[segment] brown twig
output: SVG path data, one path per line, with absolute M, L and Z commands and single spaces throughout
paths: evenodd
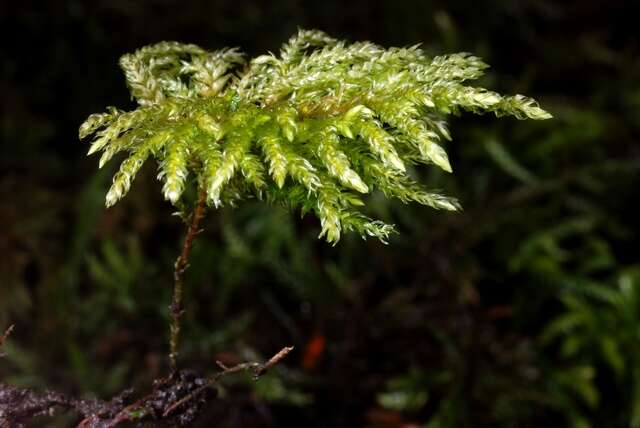
M 190 425 L 203 405 L 216 395 L 211 388 L 224 376 L 242 371 L 251 371 L 256 380 L 283 359 L 292 351 L 294 347 L 285 347 L 265 363 L 249 362 L 239 364 L 232 367 L 228 367 L 221 363 L 217 362 L 223 370 L 208 378 L 200 378 L 185 372 L 180 372 L 169 378 L 157 380 L 151 393 L 129 405 L 122 404 L 118 410 L 114 411 L 113 407 L 103 407 L 102 411 L 94 413 L 87 417 L 79 424 L 77 428 L 114 428 L 124 423 L 131 422 L 140 422 L 161 421 L 173 423 L 182 426 Z
M 18 388 L 0 383 L 0 428 L 9 428 L 26 426 L 30 420 L 39 416 L 51 415 L 55 408 L 72 411 L 83 417 L 77 428 L 115 428 L 125 423 L 166 423 L 172 426 L 190 426 L 210 401 L 216 397 L 216 390 L 211 388 L 224 376 L 242 371 L 250 371 L 256 380 L 284 358 L 292 351 L 294 347 L 285 347 L 264 363 L 252 362 L 243 363 L 230 367 L 218 362 L 222 370 L 210 377 L 202 377 L 187 371 L 180 371 L 169 377 L 154 381 L 152 391 L 137 400 L 133 401 L 133 390 L 127 389 L 109 401 L 77 399 L 55 391 L 36 392 L 30 389 Z M 5 333 L 0 338 L 4 341 L 9 334 Z
M 200 194 L 189 225 L 181 253 L 175 262 L 174 275 L 174 287 L 172 301 L 169 307 L 171 320 L 170 331 L 170 352 L 169 356 L 172 374 L 177 372 L 177 363 L 180 327 L 180 319 L 184 311 L 182 306 L 184 279 L 184 274 L 188 266 L 188 262 L 195 237 L 201 232 L 199 225 L 206 212 L 206 191 L 202 190 Z
M 164 412 L 163 417 L 169 417 L 175 411 L 186 403 L 196 398 L 206 390 L 214 385 L 225 375 L 242 371 L 251 371 L 255 380 L 266 373 L 269 369 L 287 356 L 294 348 L 292 347 L 285 347 L 277 353 L 265 363 L 249 362 L 239 364 L 229 368 L 219 361 L 216 361 L 217 365 L 223 370 L 210 377 L 204 384 L 187 395 L 168 406 Z
M 7 329 L 1 337 L 0 335 L 0 348 L 4 345 L 5 341 L 6 341 L 13 331 L 14 327 L 14 325 L 10 325 Z M 6 356 L 7 355 L 1 352 L 0 353 L 0 358 L 2 358 Z
M 109 402 L 105 402 L 98 400 L 77 399 L 55 391 L 38 392 L 30 389 L 16 387 L 0 383 L 0 428 L 25 427 L 29 421 L 39 416 L 52 415 L 56 408 L 74 411 L 88 419 L 93 415 L 107 413 L 110 408 L 119 405 L 120 396 Z M 91 428 L 97 425 L 87 425 Z

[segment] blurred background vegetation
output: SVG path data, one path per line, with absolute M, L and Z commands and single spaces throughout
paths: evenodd
M 537 98 L 556 118 L 540 123 L 464 115 L 451 124 L 454 142 L 447 145 L 456 174 L 444 175 L 432 168 L 423 170 L 422 181 L 461 198 L 463 213 L 445 213 L 370 197 L 371 209 L 401 230 L 388 246 L 350 236 L 333 248 L 317 240 L 317 220 L 290 214 L 278 208 L 249 203 L 239 209 L 210 212 L 194 250 L 188 282 L 184 337 L 184 366 L 212 373 L 216 358 L 230 363 L 269 356 L 286 344 L 297 348 L 284 364 L 256 383 L 241 375 L 225 383 L 221 396 L 202 420 L 202 427 L 278 427 L 282 426 L 411 428 L 520 427 L 640 427 L 640 211 L 636 202 L 640 180 L 640 46 L 634 2 L 524 0 L 502 1 L 304 1 L 51 0 L 0 4 L 1 51 L 0 106 L 0 329 L 17 324 L 0 366 L 2 382 L 106 398 L 127 386 L 142 388 L 167 371 L 167 310 L 172 282 L 172 267 L 185 231 L 161 197 L 151 164 L 137 180 L 129 197 L 109 211 L 102 207 L 114 164 L 99 172 L 77 137 L 77 126 L 86 116 L 107 106 L 133 106 L 116 62 L 121 54 L 160 40 L 191 42 L 213 49 L 238 45 L 252 55 L 275 49 L 299 27 L 321 29 L 337 37 L 397 46 L 421 43 L 430 54 L 469 51 L 482 56 L 493 68 L 481 84 L 504 93 L 523 93 Z M 69 426 L 73 421 L 61 416 L 55 426 Z

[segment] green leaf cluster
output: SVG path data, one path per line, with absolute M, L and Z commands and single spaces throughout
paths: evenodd
M 120 61 L 132 96 L 140 105 L 132 112 L 109 108 L 105 113 L 93 114 L 80 126 L 80 139 L 94 135 L 89 154 L 101 152 L 100 167 L 121 151 L 127 153 L 106 196 L 106 206 L 112 206 L 128 192 L 134 178 L 148 157 L 157 159 L 164 197 L 176 206 L 180 203 L 189 175 L 207 195 L 208 204 L 217 207 L 255 197 L 318 215 L 322 230 L 320 236 L 335 244 L 343 232 L 353 230 L 364 236 L 373 236 L 385 241 L 394 227 L 367 217 L 357 209 L 364 205 L 362 196 L 376 190 L 388 197 L 447 210 L 460 209 L 457 200 L 425 189 L 409 175 L 410 165 L 433 164 L 450 173 L 452 168 L 441 142 L 450 139 L 445 116 L 463 111 L 539 119 L 552 117 L 531 99 L 520 95 L 504 96 L 482 88 L 467 86 L 464 82 L 480 77 L 488 66 L 473 55 L 462 53 L 429 58 L 418 46 L 387 49 L 369 42 L 345 43 L 318 31 L 300 30 L 275 54 L 261 55 L 249 61 L 235 48 L 211 52 L 190 44 L 162 42 L 123 56 Z
M 574 288 L 565 290 L 559 297 L 566 310 L 546 325 L 542 338 L 545 343 L 557 343 L 562 356 L 567 360 L 580 361 L 593 368 L 610 369 L 608 374 L 625 394 L 624 400 L 621 404 L 625 411 L 631 428 L 640 428 L 640 344 L 639 340 L 640 310 L 640 269 L 636 267 L 622 269 L 612 281 L 603 283 L 584 281 Z M 592 407 L 596 406 L 600 397 L 598 390 L 592 386 L 581 393 Z

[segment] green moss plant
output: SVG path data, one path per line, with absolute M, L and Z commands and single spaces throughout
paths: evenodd
M 477 57 L 466 53 L 429 57 L 419 47 L 385 48 L 369 42 L 346 43 L 314 30 L 300 30 L 275 54 L 271 53 L 248 60 L 236 49 L 209 51 L 192 44 L 162 42 L 123 56 L 120 61 L 130 92 L 139 105 L 129 112 L 109 107 L 105 113 L 92 114 L 80 127 L 80 138 L 94 136 L 88 154 L 101 153 L 100 168 L 120 152 L 127 153 L 105 198 L 108 208 L 125 196 L 142 165 L 150 158 L 156 159 L 164 198 L 186 213 L 185 187 L 192 182 L 198 189 L 199 201 L 194 209 L 183 251 L 176 264 L 176 283 L 172 313 L 172 364 L 175 370 L 182 292 L 182 277 L 193 241 L 206 206 L 217 208 L 256 198 L 305 212 L 313 212 L 320 220 L 320 237 L 334 245 L 348 230 L 386 242 L 394 226 L 366 216 L 358 209 L 366 204 L 366 195 L 378 190 L 387 197 L 427 205 L 436 209 L 459 210 L 457 199 L 428 190 L 409 175 L 410 167 L 422 164 L 453 171 L 442 143 L 450 138 L 446 117 L 464 111 L 514 116 L 519 119 L 546 119 L 552 117 L 532 99 L 521 95 L 507 96 L 466 83 L 481 76 L 488 66 Z

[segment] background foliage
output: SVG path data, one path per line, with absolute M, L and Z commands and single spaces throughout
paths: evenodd
M 0 5 L 0 25 L 13 36 L 2 40 L 0 195 L 0 330 L 10 322 L 17 324 L 0 367 L 3 381 L 35 387 L 53 387 L 73 393 L 107 396 L 132 383 L 142 388 L 166 369 L 167 316 L 172 266 L 184 230 L 160 194 L 154 167 L 144 167 L 128 198 L 105 212 L 102 200 L 115 170 L 108 166 L 96 174 L 94 160 L 85 158 L 87 145 L 77 141 L 76 128 L 87 115 L 109 105 L 132 105 L 116 63 L 121 54 L 160 40 L 181 40 L 214 49 L 237 44 L 253 55 L 277 48 L 298 26 L 321 29 L 336 37 L 399 46 L 421 42 L 428 53 L 472 51 L 493 66 L 480 83 L 501 92 L 530 94 L 554 115 L 554 120 L 539 123 L 463 115 L 451 123 L 453 142 L 446 145 L 456 176 L 427 169 L 420 181 L 458 197 L 465 211 L 448 214 L 371 198 L 371 215 L 395 224 L 400 233 L 387 246 L 348 235 L 334 248 L 317 240 L 317 222 L 275 208 L 250 203 L 237 210 L 223 209 L 208 217 L 189 270 L 184 355 L 187 366 L 211 372 L 215 358 L 232 362 L 271 354 L 285 344 L 294 344 L 298 351 L 278 370 L 254 384 L 241 377 L 229 384 L 208 417 L 226 427 L 283 425 L 401 427 L 575 426 L 640 427 L 639 270 L 637 193 L 640 162 L 640 68 L 634 11 L 624 2 L 487 1 L 481 9 L 464 2 L 302 2 L 273 0 L 268 7 L 256 2 L 99 1 L 88 3 L 66 0 Z

